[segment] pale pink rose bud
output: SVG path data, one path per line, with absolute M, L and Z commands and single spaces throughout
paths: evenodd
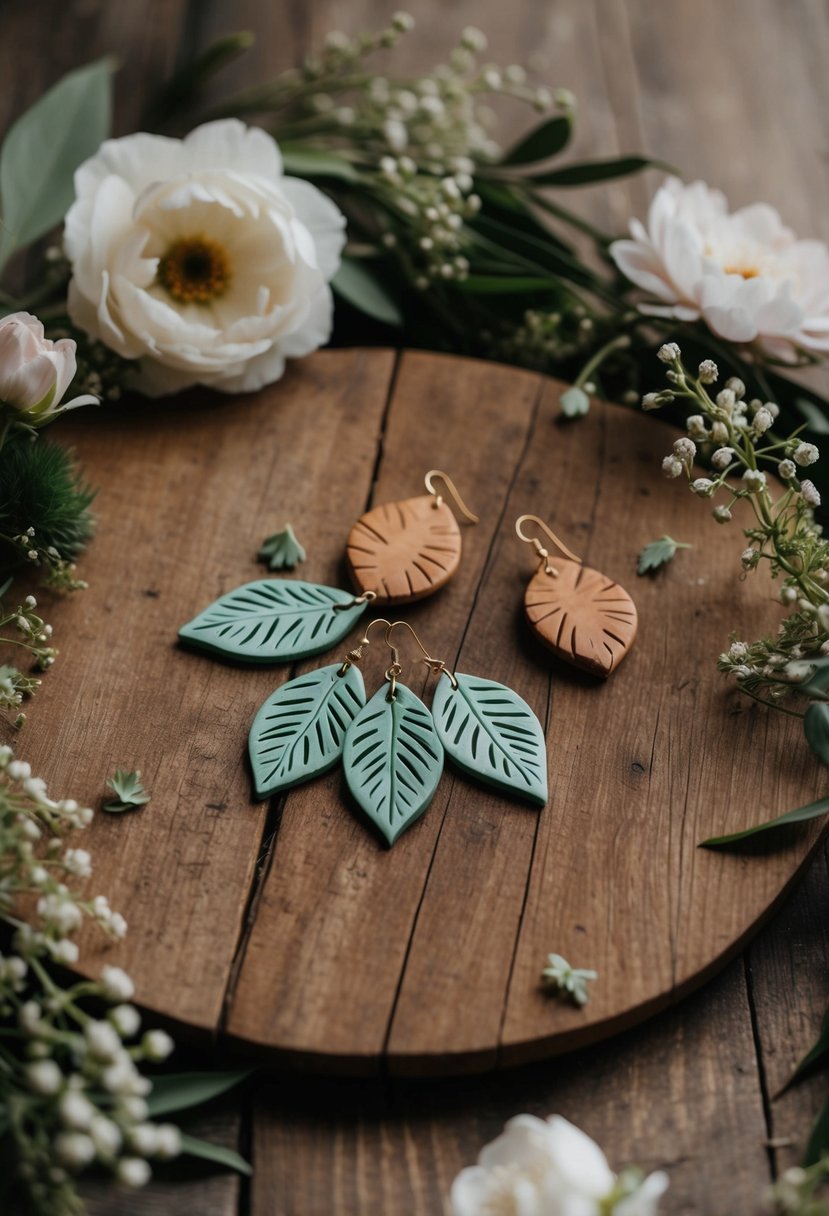
M 0 410 L 6 409 L 30 426 L 40 426 L 63 410 L 97 401 L 93 396 L 80 397 L 62 406 L 61 401 L 76 372 L 76 343 L 69 338 L 54 342 L 45 338 L 42 322 L 31 314 L 19 312 L 0 319 Z

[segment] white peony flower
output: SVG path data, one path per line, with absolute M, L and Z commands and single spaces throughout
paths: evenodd
M 544 1120 L 525 1114 L 509 1120 L 502 1135 L 481 1151 L 477 1165 L 462 1170 L 453 1183 L 451 1194 L 451 1216 L 560 1216 L 599 1216 L 611 1212 L 624 1212 L 625 1216 L 655 1216 L 659 1198 L 667 1186 L 667 1177 L 660 1172 L 622 1189 L 597 1143 L 559 1115 Z
M 89 395 L 80 396 L 64 404 L 60 403 L 76 373 L 76 344 L 71 338 L 53 342 L 45 338 L 43 325 L 37 317 L 25 312 L 18 312 L 0 319 L 0 416 L 7 410 L 14 419 L 35 427 L 41 426 L 61 412 L 87 404 L 97 404 L 97 398 Z
M 730 213 L 724 195 L 700 181 L 687 185 L 672 177 L 658 190 L 650 206 L 647 228 L 638 220 L 631 221 L 632 240 L 618 240 L 609 249 L 620 271 L 652 297 L 654 302 L 640 305 L 642 312 L 692 321 L 702 317 L 713 332 L 734 343 L 759 342 L 770 354 L 792 360 L 796 347 L 818 353 L 829 352 L 829 249 L 819 240 L 800 240 L 784 226 L 775 208 L 757 203 Z
M 346 220 L 333 203 L 311 184 L 282 175 L 281 153 L 270 134 L 232 119 L 200 125 L 182 141 L 144 133 L 106 142 L 75 174 L 76 199 L 66 217 L 65 246 L 73 268 L 68 309 L 75 324 L 126 358 L 139 361 L 138 387 L 154 396 L 202 383 L 229 392 L 255 390 L 282 376 L 286 358 L 306 355 L 329 339 L 333 307 L 329 281 L 339 267 Z

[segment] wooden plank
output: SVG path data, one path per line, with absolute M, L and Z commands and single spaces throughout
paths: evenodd
M 747 955 L 747 967 L 764 1092 L 767 1103 L 770 1137 L 777 1146 L 774 1157 L 779 1171 L 802 1161 L 811 1126 L 827 1097 L 827 1080 L 825 1064 L 795 1088 L 777 1098 L 797 1065 L 816 1041 L 829 1001 L 829 843 L 826 842 L 808 871 L 795 899 L 785 906 L 769 928 L 752 945 Z
M 507 1119 L 521 1112 L 564 1115 L 599 1140 L 614 1168 L 635 1161 L 647 1169 L 667 1168 L 671 1181 L 666 1213 L 698 1213 L 716 1207 L 734 1216 L 756 1216 L 769 1175 L 763 1115 L 742 964 L 737 963 L 683 1007 L 653 1020 L 646 1035 L 636 1033 L 548 1064 L 483 1078 L 415 1085 L 398 1082 L 387 1088 L 368 1082 L 283 1081 L 258 1093 L 254 1114 L 251 1216 L 404 1216 L 433 1216 L 442 1210 L 455 1174 L 473 1162 L 482 1146 L 497 1135 Z
M 53 787 L 89 803 L 100 803 L 106 777 L 117 767 L 140 768 L 153 801 L 134 816 L 98 816 L 88 835 L 96 869 L 89 893 L 104 890 L 132 927 L 123 945 L 102 948 L 98 932 L 86 933 L 82 964 L 94 973 L 105 958 L 123 965 L 133 974 L 141 1003 L 205 1031 L 216 1027 L 239 935 L 265 823 L 264 808 L 252 804 L 244 761 L 246 736 L 252 714 L 283 673 L 225 665 L 176 647 L 177 628 L 217 595 L 262 573 L 254 558 L 260 539 L 292 519 L 309 551 L 309 576 L 336 582 L 343 514 L 350 519 L 365 505 L 393 360 L 388 352 L 333 352 L 306 361 L 280 384 L 255 396 L 235 400 L 202 392 L 163 408 L 146 402 L 80 415 L 62 428 L 61 438 L 74 446 L 87 475 L 98 486 L 99 533 L 83 562 L 91 590 L 48 608 L 58 645 L 71 638 L 32 709 L 25 747 L 32 765 Z
M 428 814 L 388 853 L 348 811 L 340 772 L 291 793 L 285 801 L 272 866 L 265 882 L 237 984 L 231 998 L 227 1028 L 232 1035 L 299 1055 L 311 1051 L 328 1066 L 377 1069 L 417 908 L 452 787 L 445 783 Z M 407 353 L 395 385 L 372 502 L 376 504 L 421 493 L 423 473 L 437 465 L 449 471 L 472 508 L 482 509 L 481 525 L 463 530 L 464 550 L 459 573 L 438 598 L 414 605 L 404 613 L 434 651 L 456 654 L 468 623 L 469 611 L 499 518 L 498 511 L 524 444 L 539 385 L 538 377 L 491 364 Z M 379 682 L 388 657 L 375 653 L 366 667 L 370 689 Z M 425 682 L 415 659 L 407 677 L 416 691 Z M 342 547 L 351 521 L 336 513 Z
M 517 482 L 510 516 L 532 505 L 593 566 L 625 585 L 637 603 L 640 635 L 633 651 L 604 687 L 586 686 L 552 665 L 551 812 L 541 816 L 503 1031 L 503 1059 L 517 1060 L 556 1040 L 561 1050 L 583 1041 L 603 1023 L 606 1033 L 674 998 L 734 951 L 790 879 L 817 838 L 817 828 L 765 859 L 697 850 L 700 839 L 809 802 L 821 788 L 820 771 L 805 753 L 796 720 L 748 708 L 715 671 L 716 652 L 727 644 L 730 629 L 751 638 L 768 631 L 771 583 L 761 578 L 738 584 L 735 531 L 716 527 L 685 488 L 652 475 L 661 452 L 669 450 L 673 432 L 647 418 L 613 409 L 593 411 L 584 427 L 542 426 Z M 552 1007 L 539 985 L 540 968 L 550 949 L 601 974 L 587 1013 Z M 654 578 L 636 579 L 634 554 L 663 532 L 694 545 Z M 505 577 L 521 578 L 521 556 L 507 540 L 496 559 Z M 553 469 L 558 479 L 544 485 Z

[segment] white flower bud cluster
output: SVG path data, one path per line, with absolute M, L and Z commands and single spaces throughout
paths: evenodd
M 459 159 L 460 168 L 454 173 L 439 179 L 428 173 L 419 173 L 416 163 L 408 156 L 383 156 L 380 162 L 380 177 L 389 189 L 389 205 L 403 214 L 407 223 L 396 232 L 385 233 L 384 244 L 391 249 L 399 248 L 404 259 L 416 268 L 416 286 L 426 290 L 432 281 L 463 280 L 468 276 L 469 262 L 462 252 L 465 246 L 464 221 L 477 214 L 481 204 L 479 196 L 472 192 L 473 181 L 469 169 L 474 167 L 471 161 Z
M 108 1168 L 127 1186 L 142 1186 L 151 1175 L 150 1160 L 174 1157 L 181 1149 L 181 1135 L 175 1126 L 148 1122 L 147 1098 L 152 1084 L 140 1069 L 141 1063 L 164 1061 L 173 1049 L 173 1040 L 162 1029 L 142 1032 L 140 1012 L 131 1004 L 135 986 L 119 966 L 104 966 L 98 984 L 85 981 L 63 988 L 56 974 L 45 988 L 42 981 L 44 963 L 77 963 L 79 949 L 72 938 L 88 915 L 115 937 L 123 936 L 127 925 L 103 895 L 85 902 L 68 885 L 71 880 L 86 880 L 92 873 L 91 857 L 84 848 L 64 846 L 60 834 L 88 823 L 92 812 L 73 801 L 49 799 L 44 781 L 32 775 L 30 764 L 16 759 L 10 746 L 0 747 L 0 820 L 6 824 L 8 849 L 4 882 L 8 892 L 32 895 L 36 921 L 21 923 L 15 905 L 4 905 L 0 918 L 15 929 L 11 954 L 0 954 L 0 1005 L 17 1013 L 8 1046 L 22 1059 L 18 1082 L 28 1094 L 29 1118 L 37 1123 L 37 1132 L 15 1143 L 22 1173 L 51 1198 L 51 1210 L 75 1210 L 62 1197 L 75 1195 L 70 1177 L 93 1163 Z

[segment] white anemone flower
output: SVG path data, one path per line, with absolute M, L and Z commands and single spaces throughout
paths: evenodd
M 791 362 L 799 349 L 819 355 L 829 351 L 829 250 L 822 241 L 797 239 L 773 207 L 758 202 L 730 213 L 725 195 L 700 181 L 688 185 L 669 177 L 653 198 L 646 227 L 637 219 L 630 221 L 632 239 L 615 241 L 609 249 L 619 269 L 653 300 L 639 305 L 642 312 L 686 321 L 702 318 L 713 332 L 728 341 L 741 344 L 756 342 L 768 353 Z
M 657 1216 L 659 1200 L 669 1182 L 661 1171 L 619 1190 L 619 1180 L 610 1168 L 602 1149 L 587 1135 L 559 1115 L 546 1120 L 522 1114 L 507 1122 L 504 1133 L 481 1151 L 477 1165 L 462 1170 L 453 1183 L 451 1194 L 451 1216 L 601 1216 L 610 1211 L 623 1216 Z
M 255 390 L 283 375 L 286 358 L 304 356 L 329 340 L 333 307 L 329 282 L 339 267 L 346 220 L 336 206 L 310 183 L 284 176 L 279 148 L 270 135 L 235 119 L 203 124 L 182 140 L 141 133 L 106 142 L 75 174 L 75 200 L 66 217 L 65 246 L 74 271 L 69 290 L 69 313 L 75 324 L 125 358 L 138 361 L 137 387 L 153 397 L 202 383 L 227 392 Z

